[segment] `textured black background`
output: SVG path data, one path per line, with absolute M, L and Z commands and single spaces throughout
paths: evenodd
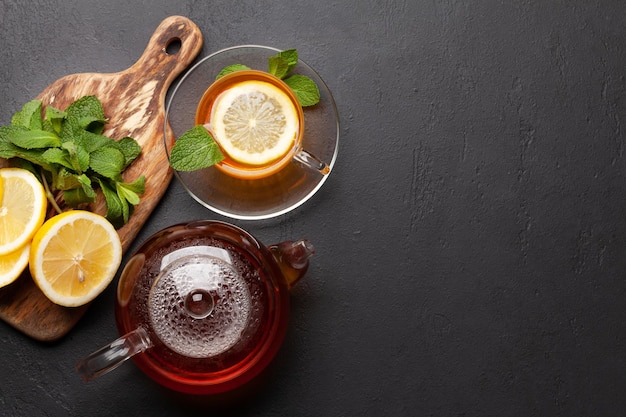
M 70 334 L 55 344 L 40 344 L 0 322 L 0 416 L 163 416 L 192 414 L 285 416 L 619 416 L 626 410 L 626 156 L 622 119 L 626 119 L 626 5 L 621 1 L 495 1 L 425 0 L 155 1 L 148 2 L 83 0 L 79 2 L 0 0 L 0 124 L 9 124 L 11 114 L 57 78 L 75 72 L 117 72 L 134 64 L 160 21 L 173 13 L 188 16 L 203 30 L 205 42 L 201 57 L 225 47 L 248 43 L 298 49 L 302 58 L 315 68 L 333 91 L 342 120 L 338 164 L 321 191 L 299 210 L 276 219 L 258 222 L 233 221 L 268 243 L 307 236 L 318 247 L 309 275 L 292 291 L 292 315 L 285 344 L 261 380 L 243 398 L 206 401 L 173 395 L 149 380 L 130 363 L 92 383 L 84 384 L 72 370 L 76 360 L 116 337 L 113 312 L 114 286 L 100 297 Z M 175 180 L 135 243 L 166 226 L 184 220 L 220 217 L 194 203 Z

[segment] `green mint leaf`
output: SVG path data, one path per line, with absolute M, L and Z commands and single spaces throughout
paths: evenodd
M 76 208 L 88 201 L 88 197 L 84 193 L 81 188 L 74 188 L 72 189 L 63 190 L 63 200 L 69 207 Z
M 59 138 L 56 134 L 42 130 L 29 130 L 25 128 L 12 129 L 7 135 L 8 140 L 17 146 L 26 149 L 39 149 L 51 147 L 56 147 L 61 145 L 61 142 Z
M 66 113 L 51 106 L 47 106 L 45 110 L 45 116 L 44 123 L 48 122 L 55 133 L 61 134 L 62 124 L 66 116 Z
M 130 137 L 125 137 L 116 142 L 119 150 L 123 153 L 125 160 L 124 168 L 130 165 L 141 153 L 141 147 L 136 140 Z
M 141 194 L 145 193 L 145 177 L 141 175 L 138 179 L 133 182 L 129 183 L 119 183 L 127 189 L 132 191 L 137 194 Z
M 96 194 L 90 179 L 86 174 L 77 175 L 65 170 L 61 170 L 57 176 L 55 184 L 61 186 L 59 189 L 63 190 L 65 202 L 72 207 L 75 208 L 82 204 L 95 202 Z
M 67 133 L 76 132 L 80 130 L 86 130 L 98 134 L 102 133 L 103 127 L 107 122 L 101 102 L 94 96 L 83 96 L 69 105 L 66 111 L 66 118 L 62 130 L 62 134 L 64 137 Z
M 0 158 L 7 159 L 15 158 L 17 154 L 17 151 L 15 146 L 10 143 L 11 142 L 5 143 L 0 141 Z
M 83 174 L 77 176 L 77 179 L 80 184 L 85 195 L 89 198 L 91 202 L 95 201 L 96 193 L 92 186 L 92 182 L 91 181 L 87 175 Z
M 124 223 L 123 221 L 124 213 L 123 205 L 127 203 L 123 203 L 115 190 L 111 187 L 106 182 L 101 179 L 97 179 L 106 201 L 107 209 L 105 216 L 113 225 L 117 228 L 121 227 Z
M 79 125 L 83 126 L 86 131 L 99 135 L 103 132 L 106 121 L 89 116 L 85 116 L 87 117 L 82 117 L 79 121 Z
M 202 125 L 198 125 L 183 134 L 176 142 L 172 149 L 170 157 L 170 164 L 173 169 L 180 171 L 192 171 L 208 167 L 223 160 L 224 156 L 211 135 Z
M 83 148 L 88 154 L 98 149 L 109 146 L 113 145 L 115 147 L 117 146 L 114 140 L 103 135 L 97 134 L 84 130 L 79 130 L 69 137 L 69 141 L 73 142 L 78 146 Z
M 308 77 L 303 75 L 293 75 L 283 81 L 294 91 L 294 92 L 299 101 L 301 106 L 305 107 L 314 105 L 318 103 L 320 99 L 319 89 L 314 81 Z
M 279 56 L 287 61 L 291 68 L 291 69 L 295 67 L 297 65 L 298 61 L 298 53 L 296 49 L 287 49 L 289 50 L 284 50 L 278 53 L 277 56 Z
M 89 168 L 90 158 L 90 154 L 81 146 L 73 142 L 68 141 L 61 144 L 62 149 L 66 150 L 68 154 L 68 160 L 70 163 L 73 170 L 80 174 L 87 170 Z
M 128 203 L 125 199 L 120 199 L 121 203 L 122 213 L 121 221 L 123 225 L 124 224 L 128 222 L 130 215 L 132 210 Z
M 55 170 L 55 168 L 43 158 L 41 150 L 33 150 L 21 149 L 16 147 L 14 158 L 20 158 L 27 161 L 31 162 L 33 164 L 40 166 L 44 169 L 51 172 Z
M 284 79 L 292 70 L 297 64 L 298 60 L 298 54 L 296 49 L 290 49 L 279 52 L 268 59 L 268 72 L 272 74 L 281 79 Z
M 80 185 L 80 187 L 69 189 L 63 191 L 63 198 L 66 204 L 72 208 L 76 208 L 83 204 L 87 203 L 91 203 L 95 201 L 96 194 L 91 185 L 91 181 L 84 174 L 76 177 Z
M 145 178 L 146 177 L 142 176 L 135 181 L 131 183 L 116 182 L 115 185 L 117 194 L 121 200 L 125 200 L 134 206 L 140 203 L 140 199 L 138 194 L 143 194 L 145 191 Z
M 126 187 L 125 187 L 124 183 L 117 182 L 115 183 L 117 193 L 120 198 L 125 200 L 129 203 L 133 205 L 138 205 L 140 200 L 137 193 L 133 191 Z
M 61 168 L 57 174 L 53 184 L 54 189 L 59 190 L 68 190 L 78 188 L 82 188 L 82 184 L 80 180 L 78 175 L 69 170 L 65 168 Z
M 291 69 L 289 62 L 285 59 L 277 55 L 276 55 L 269 58 L 268 63 L 268 72 L 276 77 L 281 79 L 285 77 Z
M 11 124 L 14 126 L 20 126 L 29 129 L 41 130 L 43 128 L 42 121 L 42 102 L 39 100 L 32 100 L 25 104 L 20 111 L 16 112 L 12 117 Z
M 96 150 L 90 153 L 90 161 L 89 165 L 92 170 L 105 177 L 116 180 L 120 177 L 124 167 L 125 159 L 123 153 L 117 149 L 110 147 L 105 147 Z
M 70 159 L 69 153 L 66 149 L 58 148 L 50 148 L 42 153 L 42 158 L 44 158 L 48 163 L 60 165 L 68 169 L 74 169 L 74 168 Z
M 247 66 L 242 64 L 234 64 L 228 66 L 221 70 L 219 74 L 216 76 L 216 80 L 230 73 L 242 70 L 248 70 L 251 68 Z
M 20 158 L 30 162 L 33 164 L 38 165 L 48 171 L 54 170 L 50 163 L 43 158 L 41 149 L 26 149 L 18 147 L 9 140 L 9 136 L 13 134 L 17 131 L 24 131 L 23 127 L 10 125 L 6 126 L 0 127 L 0 158 L 10 159 L 15 158 Z
M 17 155 L 18 149 L 8 138 L 9 134 L 14 130 L 20 129 L 16 126 L 2 126 L 0 129 L 0 158 L 8 159 L 13 158 Z
M 281 79 L 285 78 L 298 63 L 298 51 L 294 49 L 288 49 L 279 52 L 270 59 L 270 61 L 275 57 L 279 58 L 283 61 L 287 63 L 287 68 L 283 74 L 277 77 Z

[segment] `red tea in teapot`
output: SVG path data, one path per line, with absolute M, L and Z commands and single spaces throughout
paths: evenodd
M 284 335 L 288 313 L 288 297 L 282 271 L 274 261 L 271 252 L 232 226 L 216 222 L 200 222 L 170 227 L 144 243 L 128 262 L 121 276 L 117 294 L 116 315 L 119 332 L 124 334 L 143 327 L 153 346 L 132 359 L 143 371 L 161 384 L 180 391 L 196 393 L 211 393 L 225 391 L 241 384 L 260 372 L 276 353 Z

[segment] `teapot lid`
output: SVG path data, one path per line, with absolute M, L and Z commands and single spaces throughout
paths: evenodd
M 154 333 L 171 350 L 187 357 L 198 358 L 209 358 L 219 355 L 234 346 L 241 338 L 246 328 L 251 315 L 251 295 L 245 280 L 241 273 L 233 267 L 230 255 L 226 250 L 212 246 L 190 246 L 167 254 L 162 261 L 162 268 L 150 291 L 148 302 L 149 315 Z

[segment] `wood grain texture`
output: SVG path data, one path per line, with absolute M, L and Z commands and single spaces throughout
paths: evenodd
M 136 63 L 126 70 L 116 73 L 84 73 L 68 75 L 51 84 L 37 96 L 45 104 L 64 110 L 71 102 L 85 95 L 95 95 L 102 102 L 108 122 L 104 134 L 115 139 L 131 136 L 142 146 L 142 153 L 124 173 L 125 181 L 132 181 L 142 175 L 146 176 L 146 190 L 127 224 L 118 230 L 125 253 L 165 192 L 172 177 L 164 147 L 165 99 L 169 86 L 195 58 L 202 48 L 202 35 L 198 27 L 189 19 L 179 16 L 171 16 L 163 21 L 152 35 L 144 52 Z M 66 334 L 82 316 L 89 306 L 71 308 L 61 307 L 49 301 L 34 284 L 29 274 L 26 270 L 16 282 L 0 290 L 0 318 L 24 333 L 38 340 L 45 341 L 57 340 Z M 101 197 L 88 209 L 101 214 L 106 212 L 104 201 Z M 167 141 L 174 142 L 173 134 L 167 126 Z M 180 48 L 169 48 L 173 43 L 179 44 Z M 0 168 L 8 162 L 0 160 Z

